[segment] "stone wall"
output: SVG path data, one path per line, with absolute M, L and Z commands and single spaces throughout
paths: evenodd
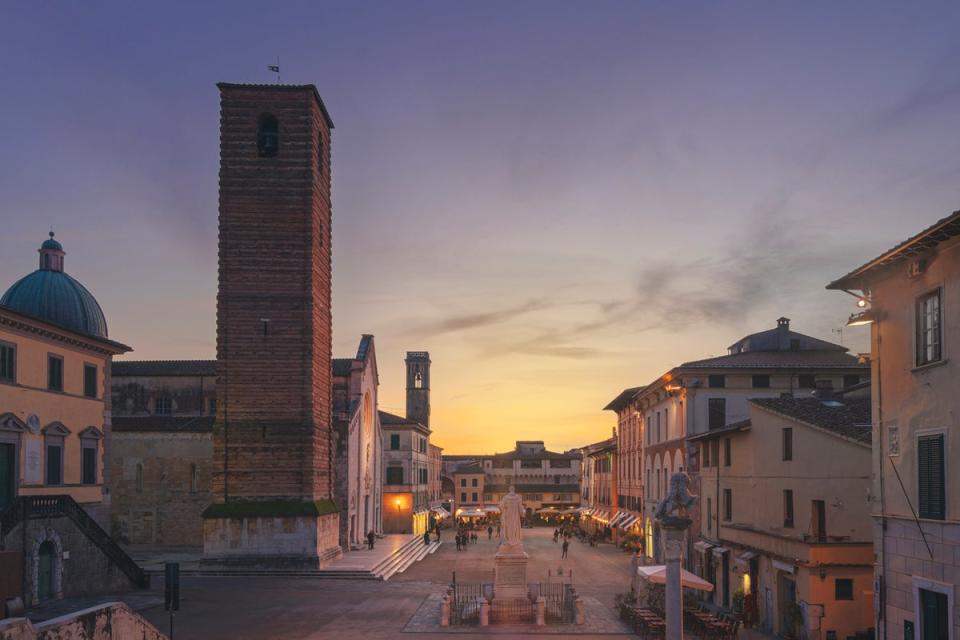
M 211 501 L 210 487 L 213 449 L 211 433 L 142 431 L 144 432 L 114 432 L 112 451 L 112 536 L 123 544 L 186 545 L 203 545 L 202 511 Z M 142 484 L 138 485 L 138 468 L 142 468 Z
M 917 593 L 919 588 L 950 593 L 952 638 L 960 638 L 960 609 L 955 600 L 956 585 L 960 584 L 960 524 L 927 520 L 920 521 L 927 541 L 922 538 L 916 522 L 908 519 L 888 518 L 885 532 L 877 525 L 878 546 L 882 535 L 885 554 L 885 567 L 878 567 L 884 577 L 886 630 L 890 638 L 902 636 L 905 621 L 912 621 L 917 632 L 921 630 Z
M 113 602 L 79 611 L 34 625 L 27 618 L 11 618 L 0 621 L 0 640 L 60 640 L 69 638 L 71 640 L 166 640 L 167 636 L 123 603 Z
M 24 553 L 26 583 L 25 604 L 29 607 L 36 603 L 38 595 L 39 548 L 42 543 L 49 540 L 54 546 L 53 583 L 53 597 L 58 599 L 121 592 L 135 588 L 128 578 L 68 517 L 27 519 L 4 536 L 6 550 Z M 24 525 L 26 547 L 24 548 Z

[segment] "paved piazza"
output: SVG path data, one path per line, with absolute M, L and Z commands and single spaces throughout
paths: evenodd
M 387 581 L 292 579 L 270 578 L 183 578 L 181 610 L 175 618 L 175 639 L 219 639 L 390 638 L 412 638 L 424 635 L 425 629 L 408 625 L 430 596 L 443 590 L 456 570 L 460 582 L 491 582 L 496 541 L 488 541 L 485 536 L 466 551 L 457 552 L 449 530 L 443 530 L 443 545 L 433 554 Z M 614 594 L 629 589 L 629 555 L 609 545 L 593 548 L 575 540 L 571 541 L 568 559 L 561 561 L 560 545 L 552 542 L 552 528 L 524 529 L 524 545 L 530 556 L 527 581 L 546 580 L 548 570 L 572 570 L 574 584 L 589 605 L 611 608 L 610 614 L 602 617 L 611 618 Z M 473 633 L 428 633 L 431 639 L 492 636 L 501 639 L 523 634 L 487 632 L 472 626 Z M 168 627 L 168 618 L 161 605 L 140 610 L 142 614 L 165 632 Z M 609 632 L 598 635 L 579 634 L 583 628 L 564 625 L 579 637 L 615 638 Z

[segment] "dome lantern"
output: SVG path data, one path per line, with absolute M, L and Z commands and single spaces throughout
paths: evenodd
M 43 242 L 39 250 L 40 256 L 40 261 L 39 268 L 42 270 L 48 270 L 62 272 L 64 269 L 64 259 L 65 253 L 61 244 L 54 239 L 54 233 L 52 229 L 49 233 L 49 239 Z

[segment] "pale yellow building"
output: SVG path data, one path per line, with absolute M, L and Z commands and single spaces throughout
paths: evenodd
M 108 537 L 109 509 L 110 378 L 111 358 L 130 348 L 108 338 L 104 314 L 89 291 L 64 272 L 64 250 L 52 234 L 40 247 L 40 268 L 14 283 L 0 299 L 0 543 L 6 550 L 22 552 L 28 605 L 47 599 L 85 595 L 124 588 L 143 581 L 143 574 Z
M 765 631 L 790 636 L 805 628 L 803 637 L 844 639 L 872 628 L 872 545 L 869 503 L 871 439 L 869 399 L 840 397 L 822 385 L 818 397 L 751 399 L 748 419 L 687 439 L 700 448 L 701 467 L 699 504 L 700 536 L 694 544 L 693 565 L 696 572 L 714 584 L 713 603 L 732 609 L 742 595 L 747 618 Z
M 873 402 L 873 484 L 871 493 L 876 557 L 876 580 L 881 589 L 875 605 L 877 637 L 883 640 L 905 637 L 927 640 L 960 639 L 960 473 L 960 396 L 957 392 L 960 373 L 960 211 L 956 211 L 827 286 L 858 295 L 860 313 L 851 318 L 850 325 L 870 325 L 874 387 Z

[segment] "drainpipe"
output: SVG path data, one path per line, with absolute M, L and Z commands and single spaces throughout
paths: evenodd
M 881 334 L 881 327 L 879 318 L 875 320 L 876 338 L 877 393 L 879 456 L 879 485 L 881 512 L 880 558 L 881 572 L 881 578 L 879 582 L 879 605 L 877 609 L 877 614 L 882 623 L 883 634 L 881 640 L 888 640 L 888 634 L 887 619 L 885 615 L 885 604 L 886 576 L 887 572 L 885 546 L 887 524 L 885 502 L 884 479 L 884 465 L 886 457 L 884 452 L 882 376 L 882 360 L 880 356 Z

